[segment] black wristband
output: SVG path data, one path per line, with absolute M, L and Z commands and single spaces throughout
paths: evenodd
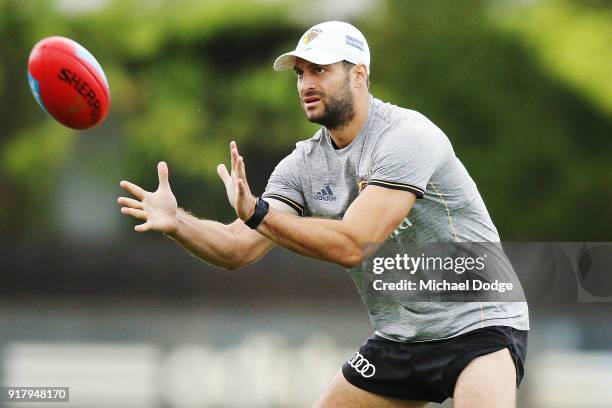
M 269 210 L 269 205 L 266 201 L 259 197 L 256 202 L 254 213 L 252 215 L 249 219 L 245 221 L 246 225 L 253 229 L 257 228 L 267 214 Z

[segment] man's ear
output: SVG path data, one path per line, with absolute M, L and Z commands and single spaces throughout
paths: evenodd
M 367 70 L 366 66 L 362 64 L 358 64 L 352 67 L 352 73 L 353 80 L 354 82 L 357 87 L 363 87 L 367 88 L 367 81 L 368 77 Z

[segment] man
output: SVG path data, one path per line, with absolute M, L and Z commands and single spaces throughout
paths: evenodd
M 298 93 L 307 120 L 323 125 L 311 139 L 297 143 L 295 150 L 278 164 L 270 178 L 265 192 L 259 199 L 253 196 L 248 185 L 244 161 L 235 142 L 230 142 L 231 172 L 223 164 L 216 167 L 239 219 L 228 225 L 195 218 L 179 208 L 168 183 L 168 166 L 163 162 L 158 165 L 159 189 L 152 193 L 124 180 L 120 185 L 136 198 L 119 197 L 123 213 L 144 221 L 135 231 L 158 231 L 168 235 L 202 260 L 231 270 L 256 261 L 276 244 L 303 255 L 336 263 L 349 269 L 359 287 L 367 271 L 362 269 L 363 243 L 452 241 L 499 242 L 499 237 L 475 185 L 456 155 L 444 133 L 420 113 L 380 102 L 369 94 L 370 54 L 365 37 L 351 24 L 334 21 L 315 25 L 302 36 L 295 50 L 280 56 L 274 63 L 275 70 L 295 69 Z M 428 401 L 441 402 L 452 396 L 456 407 L 514 407 L 515 391 L 523 373 L 528 325 L 526 303 L 476 302 L 451 303 L 392 301 L 385 297 L 361 293 L 377 331 L 344 366 L 314 405 L 318 407 L 423 407 Z

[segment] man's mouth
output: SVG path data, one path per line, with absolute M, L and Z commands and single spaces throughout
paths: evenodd
M 304 107 L 307 108 L 311 108 L 318 104 L 321 99 L 319 96 L 307 96 L 302 99 L 304 104 Z

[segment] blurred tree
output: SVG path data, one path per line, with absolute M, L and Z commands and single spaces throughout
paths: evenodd
M 530 3 L 506 2 L 497 4 L 493 10 L 503 27 L 519 37 L 531 48 L 544 69 L 593 101 L 598 107 L 603 108 L 612 118 L 612 82 L 609 75 L 612 64 L 612 53 L 610 46 L 612 39 L 612 2 L 597 0 L 588 2 L 554 1 L 549 0 Z
M 244 151 L 254 192 L 261 191 L 271 170 L 297 140 L 308 138 L 317 127 L 305 121 L 297 101 L 293 74 L 275 74 L 270 66 L 275 56 L 291 48 L 309 23 L 290 21 L 290 2 L 189 0 L 174 1 L 114 0 L 94 9 L 72 10 L 50 0 L 0 1 L 0 34 L 7 39 L 0 49 L 0 228 L 17 235 L 29 229 L 46 236 L 57 234 L 59 227 L 49 214 L 51 197 L 57 194 L 60 179 L 78 159 L 97 182 L 116 186 L 115 173 L 151 188 L 156 184 L 155 162 L 169 161 L 173 186 L 181 205 L 212 218 L 232 218 L 221 183 L 216 180 L 215 164 L 227 160 L 227 143 L 236 139 Z M 539 2 L 531 7 L 500 6 L 506 3 L 481 0 L 412 2 L 389 0 L 381 13 L 354 22 L 368 37 L 372 51 L 372 94 L 426 114 L 449 135 L 459 156 L 475 179 L 504 240 L 608 240 L 612 198 L 609 85 L 605 74 L 612 69 L 609 53 L 604 57 L 610 31 L 609 11 L 599 2 Z M 97 56 L 109 77 L 112 96 L 111 112 L 103 126 L 87 132 L 73 132 L 52 121 L 40 110 L 29 93 L 25 73 L 29 51 L 36 41 L 48 35 L 63 35 L 77 40 Z M 572 43 L 567 55 L 561 55 L 561 41 Z
M 612 145 L 609 139 L 612 125 L 604 105 L 588 100 L 537 63 L 532 50 L 523 40 L 523 31 L 509 33 L 505 28 L 505 21 L 497 19 L 490 9 L 498 2 L 471 0 L 459 2 L 438 1 L 416 2 L 390 1 L 386 12 L 378 22 L 370 20 L 367 29 L 373 50 L 373 70 L 375 90 L 395 103 L 421 111 L 439 125 L 451 139 L 457 153 L 475 179 L 503 239 L 508 240 L 610 240 L 609 226 L 612 222 L 612 198 L 610 156 Z M 551 7 L 565 7 L 565 2 L 539 2 Z M 571 6 L 587 10 L 592 6 L 581 1 Z M 593 31 L 602 30 L 602 24 L 595 24 Z M 612 67 L 612 62 L 608 61 L 608 72 Z

